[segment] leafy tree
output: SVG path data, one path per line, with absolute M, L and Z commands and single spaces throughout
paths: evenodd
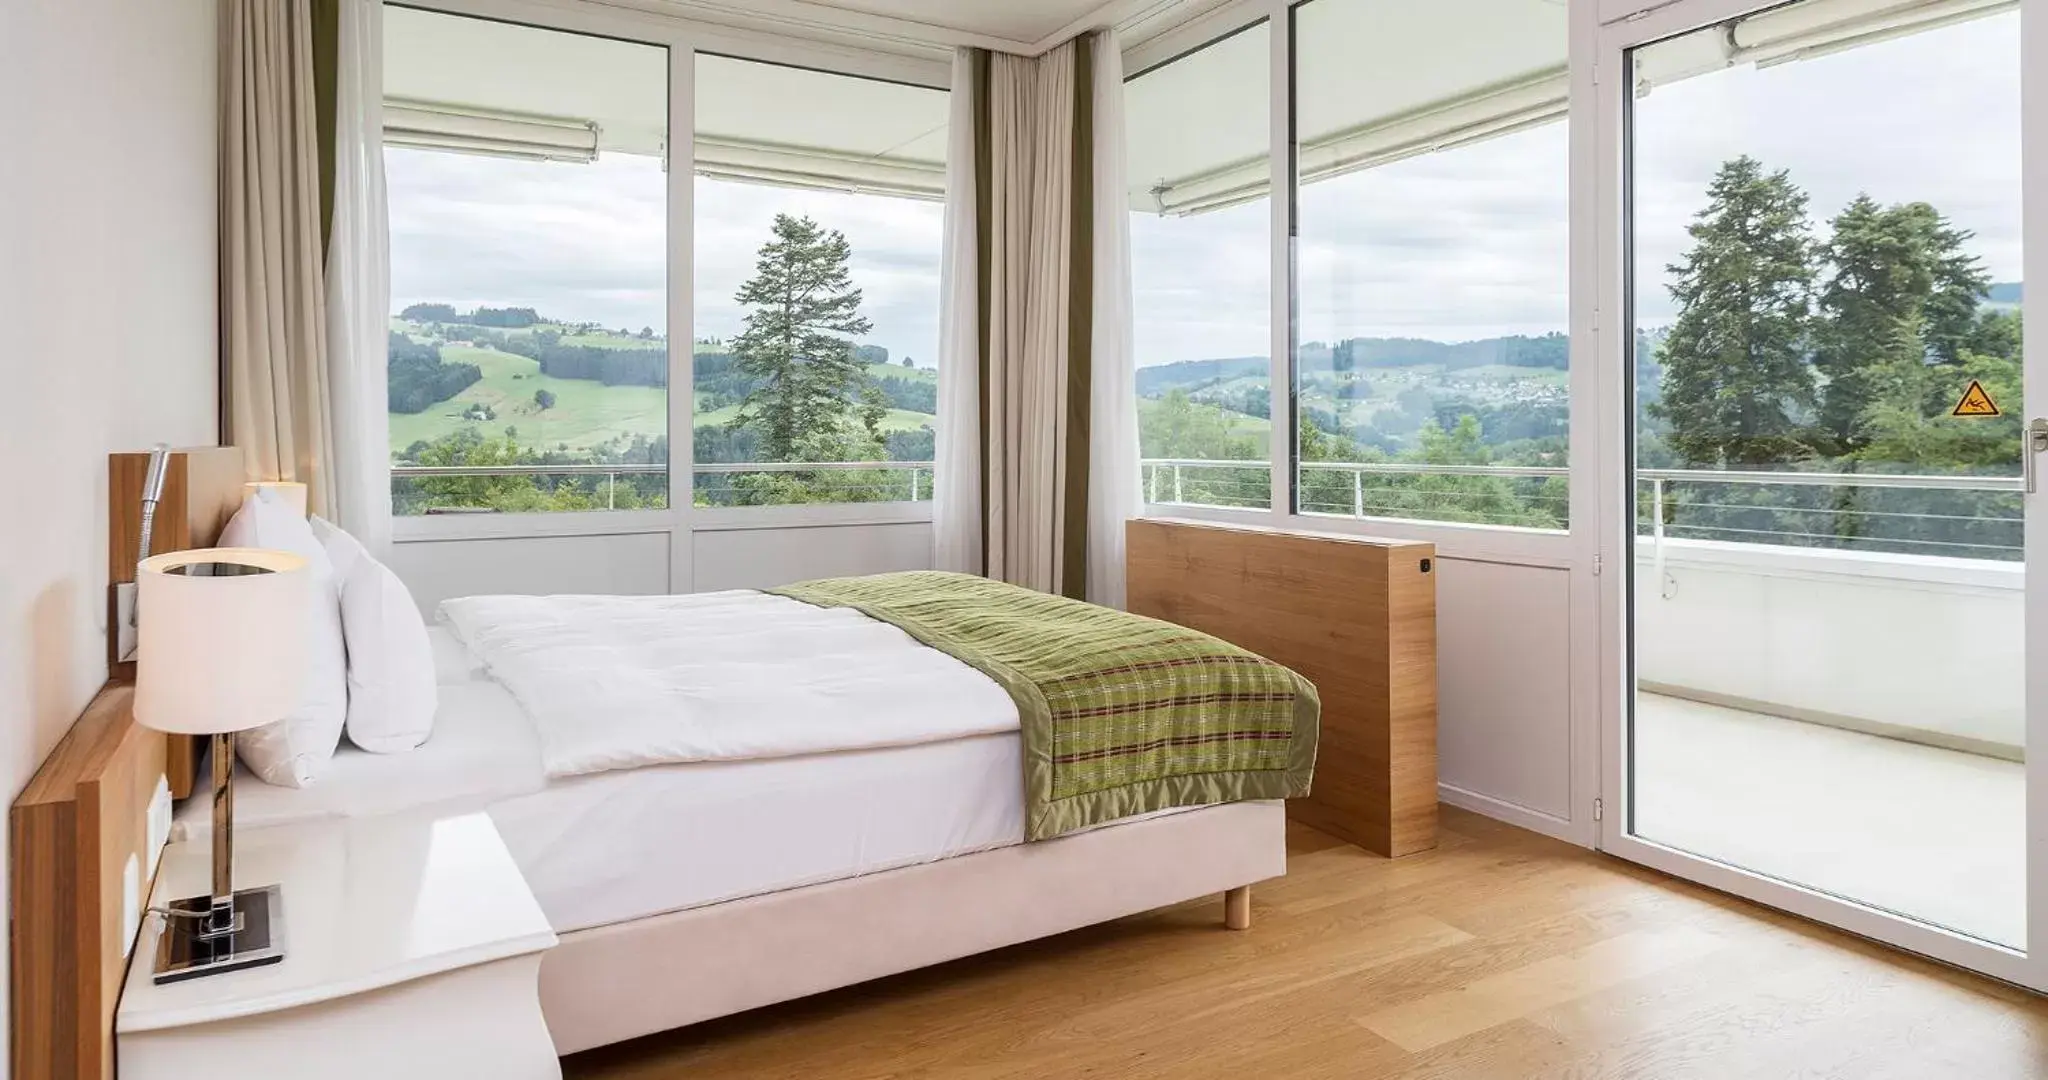
M 890 410 L 890 401 L 878 383 L 871 378 L 864 381 L 860 389 L 859 416 L 862 427 L 870 440 L 878 445 L 882 442 L 881 424 Z
M 400 313 L 400 319 L 421 323 L 453 323 L 464 321 L 458 314 L 453 306 L 445 303 L 417 303 L 405 307 Z
M 1666 441 L 1688 465 L 1699 466 L 1779 464 L 1812 456 L 1812 433 L 1802 416 L 1815 402 L 1814 374 L 1807 361 L 1814 247 L 1806 217 L 1807 197 L 1784 171 L 1766 173 L 1758 160 L 1745 156 L 1724 163 L 1709 187 L 1709 204 L 1687 229 L 1694 244 L 1681 263 L 1668 267 L 1679 314 L 1663 345 L 1661 395 L 1649 412 L 1670 424 Z
M 773 224 L 773 239 L 761 248 L 754 276 L 740 288 L 736 299 L 749 308 L 745 329 L 732 343 L 737 369 L 760 383 L 745 398 L 731 425 L 760 427 L 763 451 L 771 461 L 805 460 L 800 454 L 806 447 L 816 450 L 847 439 L 848 413 L 872 380 L 854 352 L 852 336 L 868 333 L 872 324 L 860 314 L 862 292 L 853 286 L 849 272 L 850 246 L 841 232 L 822 230 L 813 220 L 778 213 Z
M 529 327 L 545 321 L 533 308 L 501 308 L 479 307 L 467 320 L 480 327 L 521 328 Z
M 914 368 L 915 364 L 913 358 L 906 355 L 901 361 L 901 366 L 908 368 Z
M 549 390 L 544 388 L 535 390 L 533 398 L 534 403 L 540 410 L 545 411 L 553 408 L 557 402 L 556 394 Z
M 1931 205 L 1921 202 L 1884 207 L 1862 194 L 1832 222 L 1832 236 L 1824 251 L 1829 269 L 1819 293 L 1814 362 L 1824 380 L 1818 418 L 1832 454 L 1853 454 L 1868 446 L 1872 436 L 1866 424 L 1874 405 L 1919 391 L 1927 362 L 1958 363 L 1976 325 L 1976 304 L 1991 282 L 1977 259 L 1962 250 L 1972 234 L 1952 227 Z
M 415 342 L 407 335 L 394 331 L 389 334 L 387 352 L 387 409 L 393 413 L 411 414 L 423 412 L 434 405 L 453 397 L 482 378 L 480 366 L 473 364 L 451 364 L 443 361 L 439 346 Z

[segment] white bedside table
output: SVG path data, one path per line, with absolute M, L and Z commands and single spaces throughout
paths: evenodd
M 559 1064 L 539 1007 L 537 980 L 541 958 L 556 938 L 490 820 L 481 813 L 455 816 L 415 815 L 315 822 L 236 833 L 235 887 L 281 883 L 285 958 L 277 964 L 156 986 L 151 976 L 161 919 L 146 917 L 117 1013 L 116 1050 L 121 1079 L 402 1080 L 476 1076 L 504 1080 L 559 1080 Z M 150 903 L 155 906 L 209 889 L 210 848 L 203 837 L 166 848 Z

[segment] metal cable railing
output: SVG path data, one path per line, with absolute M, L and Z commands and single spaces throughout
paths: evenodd
M 859 461 L 831 462 L 700 463 L 692 465 L 699 500 L 775 499 L 775 490 L 751 492 L 731 481 L 738 476 L 785 477 L 801 486 L 801 491 L 784 490 L 785 501 L 832 501 L 847 502 L 928 501 L 931 496 L 932 462 Z M 535 463 L 531 464 L 427 466 L 395 463 L 391 470 L 395 486 L 419 480 L 516 478 L 591 481 L 595 494 L 605 498 L 601 509 L 616 510 L 622 481 L 637 477 L 665 477 L 670 470 L 666 463 Z M 432 515 L 489 512 L 499 508 L 488 504 L 489 493 L 456 492 L 424 496 L 428 501 L 412 512 Z
M 1667 539 L 1692 539 L 2011 560 L 2021 557 L 2021 478 L 2017 476 L 1643 468 L 1636 471 L 1638 526 L 1661 560 Z M 1302 513 L 1365 518 L 1382 517 L 1558 528 L 1568 523 L 1567 467 L 1560 466 L 1302 461 L 1294 497 Z M 861 462 L 732 462 L 692 464 L 699 504 L 743 505 L 782 501 L 884 502 L 930 500 L 933 462 L 865 461 Z M 1150 457 L 1141 461 L 1141 489 L 1150 504 L 1263 509 L 1272 503 L 1272 476 L 1269 462 Z M 663 463 L 392 466 L 394 484 L 441 478 L 533 477 L 592 481 L 606 508 L 615 508 L 622 483 L 668 473 Z M 453 506 L 426 505 L 414 513 L 489 511 L 458 492 Z

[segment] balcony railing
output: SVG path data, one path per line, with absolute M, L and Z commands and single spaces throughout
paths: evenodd
M 2022 557 L 2021 477 L 1644 468 L 1636 472 L 1638 530 L 1661 553 L 1665 538 L 1844 549 L 2015 561 Z M 1569 469 L 1559 466 L 1447 465 L 1400 462 L 1301 462 L 1297 501 L 1302 513 L 1352 517 L 1390 517 L 1500 525 L 1563 526 L 1567 519 Z M 1272 496 L 1268 462 L 1161 458 L 1141 462 L 1141 483 L 1150 503 L 1228 508 L 1265 507 Z
M 2020 477 L 1648 468 L 1636 470 L 1638 531 L 1660 551 L 1666 538 L 1895 552 L 2011 561 L 2021 558 Z M 1302 462 L 1298 501 L 1302 513 L 1562 527 L 1567 519 L 1569 469 L 1559 466 L 1447 465 L 1395 462 Z M 692 465 L 699 501 L 722 502 L 746 494 L 731 482 L 744 476 L 795 477 L 808 495 L 840 502 L 929 501 L 934 465 L 927 461 L 702 463 Z M 1150 504 L 1235 508 L 1264 507 L 1271 498 L 1270 466 L 1264 461 L 1149 458 L 1141 462 L 1141 487 Z M 524 476 L 597 478 L 610 507 L 621 479 L 666 474 L 667 464 L 393 465 L 393 480 Z M 429 507 L 425 513 L 489 512 L 490 507 Z
M 932 462 L 889 462 L 819 462 L 699 463 L 691 466 L 699 496 L 731 490 L 730 482 L 715 479 L 746 475 L 801 475 L 810 493 L 835 502 L 929 501 L 931 494 Z M 600 464 L 568 464 L 462 465 L 442 466 L 392 465 L 393 482 L 421 479 L 514 477 L 595 479 L 606 498 L 606 509 L 617 509 L 616 495 L 621 478 L 667 475 L 670 466 L 663 463 Z M 493 512 L 493 506 L 429 506 L 421 512 L 432 515 Z

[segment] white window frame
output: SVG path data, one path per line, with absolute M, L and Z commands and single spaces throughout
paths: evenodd
M 1574 236 L 1586 238 L 1590 262 L 1575 262 L 1575 281 L 1592 289 L 1573 298 L 1599 313 L 1593 367 L 1603 376 L 1585 412 L 1598 429 L 1598 448 L 1609 464 L 1586 470 L 1598 507 L 1589 534 L 1611 568 L 1596 586 L 1598 660 L 1596 688 L 1602 808 L 1598 848 L 1637 863 L 1861 936 L 2048 993 L 2048 848 L 2048 755 L 2031 755 L 2027 775 L 2027 935 L 2032 953 L 1989 943 L 1766 875 L 1659 844 L 1630 833 L 1631 772 L 1628 727 L 1633 691 L 1629 601 L 1636 539 L 1628 459 L 1634 421 L 1629 383 L 1633 376 L 1627 248 L 1628 55 L 1630 49 L 1777 6 L 1786 0 L 1666 0 L 1662 4 L 1574 33 L 1574 65 L 1588 68 L 1588 79 L 1574 100 L 1592 114 L 1591 192 L 1574 185 Z M 2023 0 L 2024 186 L 2032 203 L 2048 177 L 2048 79 L 2033 77 L 2037 58 L 2048 57 L 2048 0 Z M 2026 741 L 2048 746 L 2048 711 L 2037 706 L 2048 694 L 2048 675 L 2035 660 L 2048 640 L 2048 603 L 2030 594 L 2026 614 L 2030 652 Z M 2028 213 L 2024 229 L 2026 271 L 2048 277 L 2048 216 Z M 2027 559 L 2033 563 L 2048 556 L 2048 539 L 2038 527 L 2039 495 L 2028 508 Z M 2041 368 L 2048 341 L 2030 337 L 2026 347 L 2028 381 Z M 2027 297 L 2029 316 L 2048 306 L 2048 297 Z M 2037 389 L 2025 415 L 2043 412 Z M 1599 11 L 1644 5 L 1601 2 Z M 1579 487 L 1580 460 L 1574 448 L 1574 488 Z M 1595 200 L 1582 213 L 1581 196 Z
M 1190 506 L 1176 503 L 1148 503 L 1142 510 L 1147 515 L 1258 523 L 1287 530 L 1325 532 L 1433 542 L 1444 556 L 1562 569 L 1590 565 L 1591 471 L 1579 465 L 1592 463 L 1594 432 L 1587 421 L 1594 388 L 1590 351 L 1590 319 L 1582 319 L 1576 291 L 1571 308 L 1568 447 L 1572 468 L 1568 482 L 1570 528 L 1556 530 L 1404 518 L 1303 514 L 1293 510 L 1293 406 L 1297 310 L 1295 148 L 1292 132 L 1294 18 L 1303 0 L 1236 0 L 1125 50 L 1125 71 L 1139 74 L 1264 20 L 1268 22 L 1272 53 L 1269 67 L 1270 147 L 1271 367 L 1270 507 L 1259 509 Z M 1574 107 L 1570 123 L 1574 174 L 1580 165 L 1580 124 Z M 1573 0 L 1573 35 L 1577 37 L 1588 0 Z M 1574 207 L 1580 203 L 1577 175 L 1570 180 Z
M 671 167 L 667 175 L 667 311 L 670 339 L 668 382 L 668 505 L 665 509 L 551 513 L 500 513 L 394 516 L 394 543 L 664 533 L 670 536 L 672 591 L 690 591 L 692 532 L 766 528 L 930 523 L 933 505 L 928 501 L 717 508 L 694 508 L 694 405 L 693 350 L 675 348 L 675 341 L 694 341 L 694 168 Z M 671 162 L 694 162 L 694 80 L 696 53 L 789 65 L 831 74 L 877 79 L 951 91 L 951 65 L 948 61 L 799 39 L 619 7 L 591 0 L 409 0 L 391 5 L 606 37 L 669 49 L 669 152 Z

